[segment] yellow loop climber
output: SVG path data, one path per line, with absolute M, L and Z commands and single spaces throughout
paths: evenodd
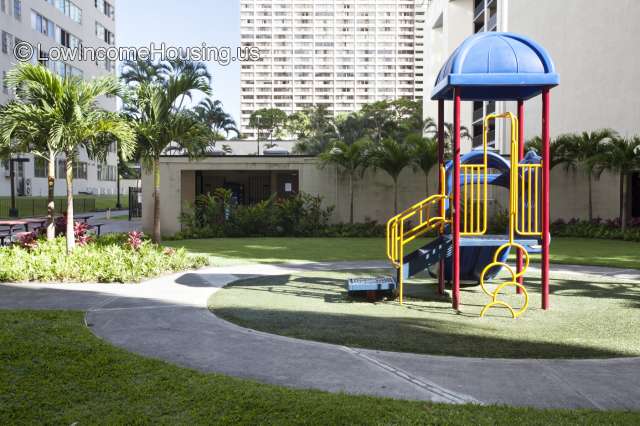
M 499 306 L 507 308 L 514 319 L 523 314 L 529 306 L 529 297 L 525 287 L 517 281 L 523 277 L 530 264 L 530 256 L 524 246 L 515 242 L 515 231 L 517 226 L 518 212 L 518 189 L 520 169 L 517 153 L 519 152 L 519 143 L 517 131 L 518 127 L 517 117 L 508 112 L 503 114 L 492 114 L 487 116 L 484 121 L 484 137 L 487 138 L 490 119 L 505 118 L 511 120 L 511 164 L 509 222 L 509 241 L 497 249 L 494 255 L 493 262 L 486 266 L 480 277 L 480 284 L 482 291 L 492 299 L 481 311 L 480 316 L 483 317 L 490 308 Z M 510 273 L 511 280 L 498 285 L 492 293 L 486 288 L 485 275 L 494 267 L 502 267 Z M 504 250 L 513 248 L 520 250 L 524 258 L 524 265 L 520 272 L 515 272 L 511 266 L 499 260 L 501 254 Z M 524 302 L 521 308 L 517 310 L 507 303 L 498 299 L 501 292 L 506 287 L 513 287 L 522 291 Z

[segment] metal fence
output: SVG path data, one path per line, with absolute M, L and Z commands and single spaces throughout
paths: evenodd
M 47 215 L 47 200 L 43 198 L 24 198 L 18 197 L 16 200 L 16 206 L 20 217 L 34 217 Z M 96 211 L 96 200 L 93 198 L 79 198 L 73 200 L 74 213 L 87 213 Z M 0 201 L 0 218 L 8 218 L 12 200 L 3 198 Z M 57 214 L 65 214 L 67 207 L 67 202 L 66 198 L 55 198 L 55 209 Z

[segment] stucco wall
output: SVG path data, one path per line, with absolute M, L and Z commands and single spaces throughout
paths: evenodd
M 195 200 L 195 170 L 251 170 L 262 171 L 267 170 L 298 171 L 300 190 L 307 193 L 322 196 L 326 205 L 335 206 L 333 222 L 349 222 L 349 191 L 348 178 L 340 173 L 334 167 L 318 168 L 316 159 L 299 157 L 275 158 L 228 157 L 224 158 L 212 158 L 191 162 L 184 158 L 165 158 L 161 164 L 161 222 L 163 235 L 173 235 L 180 230 L 179 217 L 184 205 Z M 393 215 L 393 181 L 382 171 L 369 170 L 364 177 L 356 182 L 354 215 L 356 221 L 374 220 L 383 223 Z M 581 172 L 567 171 L 559 167 L 552 171 L 551 217 L 569 219 L 574 217 L 587 218 L 587 178 Z M 618 177 L 605 173 L 600 179 L 594 181 L 594 217 L 612 218 L 618 216 Z M 398 209 L 403 210 L 426 197 L 425 178 L 422 172 L 416 172 L 407 167 L 400 176 Z M 152 176 L 146 171 L 143 176 L 143 226 L 146 232 L 151 232 L 153 216 Z M 506 191 L 497 190 L 491 192 L 490 197 L 496 198 L 502 207 L 506 207 L 505 197 Z M 438 187 L 435 168 L 430 177 L 430 195 L 435 193 Z
M 195 200 L 195 170 L 261 170 L 298 171 L 300 190 L 306 193 L 322 196 L 326 205 L 335 206 L 333 222 L 347 222 L 349 218 L 349 194 L 348 179 L 337 171 L 335 167 L 318 168 L 316 159 L 299 157 L 275 158 L 261 157 L 229 157 L 225 158 L 210 158 L 200 161 L 189 162 L 187 158 L 164 158 L 161 163 L 161 223 L 163 235 L 173 235 L 181 229 L 178 219 L 184 205 Z M 354 212 L 356 221 L 373 220 L 383 223 L 393 214 L 393 183 L 390 177 L 381 171 L 368 171 L 363 179 L 357 181 L 355 188 L 355 205 Z M 423 174 L 408 168 L 400 175 L 399 198 L 399 210 L 404 209 L 425 197 L 425 179 Z M 152 228 L 153 214 L 152 177 L 146 170 L 143 175 L 143 226 L 146 232 L 150 232 Z M 435 170 L 431 177 L 431 192 L 436 190 Z

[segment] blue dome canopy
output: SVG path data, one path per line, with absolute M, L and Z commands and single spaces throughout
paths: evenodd
M 546 88 L 557 86 L 560 82 L 552 60 L 544 48 L 532 40 L 519 34 L 504 32 L 484 32 L 468 37 L 452 54 L 439 72 L 432 94 L 432 100 L 453 100 L 453 88 L 461 87 L 461 99 L 466 100 L 484 101 L 499 100 L 526 100 L 538 95 Z

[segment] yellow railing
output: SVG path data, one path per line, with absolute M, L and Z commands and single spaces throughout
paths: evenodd
M 486 234 L 487 230 L 487 177 L 488 167 L 485 156 L 485 163 L 478 165 L 462 165 L 461 168 L 462 179 L 461 184 L 462 188 L 461 207 L 461 235 L 466 236 L 480 236 Z
M 440 167 L 440 175 L 441 193 L 432 196 L 414 205 L 408 209 L 390 219 L 387 223 L 387 233 L 386 244 L 387 256 L 397 270 L 402 268 L 404 256 L 404 248 L 407 244 L 423 235 L 433 229 L 438 229 L 440 233 L 444 233 L 444 228 L 446 224 L 452 222 L 446 216 L 446 209 L 445 202 L 448 197 L 446 194 L 446 174 L 444 166 Z M 399 286 L 400 304 L 403 300 L 403 280 L 400 278 Z
M 531 217 L 532 204 L 525 211 L 525 194 L 531 199 L 533 186 L 538 184 L 532 183 L 531 174 L 536 177 L 539 172 L 534 165 L 520 165 L 518 155 L 519 151 L 518 120 L 513 114 L 509 112 L 502 114 L 492 114 L 487 116 L 484 121 L 485 135 L 487 134 L 490 120 L 500 118 L 510 119 L 511 127 L 511 163 L 509 209 L 509 241 L 500 247 L 494 255 L 493 262 L 486 266 L 480 277 L 481 290 L 491 298 L 491 302 L 485 305 L 480 314 L 482 318 L 491 307 L 500 306 L 507 308 L 514 319 L 526 311 L 529 303 L 529 298 L 526 288 L 517 281 L 525 274 L 529 264 L 529 256 L 527 250 L 521 245 L 515 242 L 515 234 L 518 227 L 518 215 L 519 201 L 521 201 L 522 212 L 521 216 Z M 510 280 L 502 283 L 492 292 L 487 289 L 485 281 L 486 274 L 494 267 L 502 267 L 510 273 Z M 500 255 L 509 248 L 515 248 L 523 253 L 525 263 L 523 268 L 518 272 L 514 271 L 512 267 L 505 263 L 499 261 Z M 514 287 L 521 290 L 524 300 L 522 307 L 516 310 L 509 304 L 499 299 L 501 291 L 507 287 Z M 533 222 L 528 221 L 523 229 L 527 231 L 533 229 Z M 537 217 L 537 192 L 535 192 L 535 213 Z M 523 172 L 521 177 L 519 171 Z
M 518 167 L 518 189 L 517 191 L 520 196 L 519 205 L 516 215 L 516 232 L 523 236 L 542 236 L 540 211 L 539 207 L 540 179 L 542 172 L 542 164 L 520 164 Z

